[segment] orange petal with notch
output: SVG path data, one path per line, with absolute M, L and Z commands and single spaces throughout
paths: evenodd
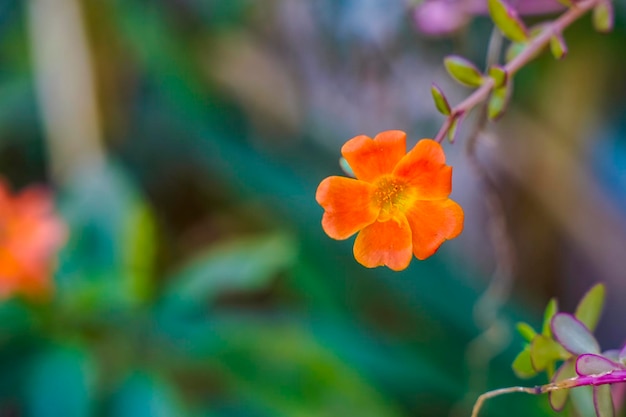
M 407 268 L 412 258 L 411 230 L 408 221 L 403 215 L 394 216 L 394 219 L 384 222 L 377 221 L 366 227 L 357 235 L 353 249 L 355 258 L 359 263 L 366 267 L 371 268 L 384 265 L 395 271 L 399 271 Z
M 349 140 L 342 148 L 342 154 L 349 164 L 358 179 L 369 182 L 373 181 L 382 175 L 391 173 L 396 165 L 406 153 L 406 133 L 396 130 L 391 130 L 379 133 L 374 139 L 364 135 L 357 136 Z
M 393 172 L 397 176 L 406 179 L 416 190 L 417 198 L 421 200 L 433 200 L 444 199 L 448 197 L 451 191 L 452 175 L 452 167 L 445 165 L 445 154 L 440 144 L 433 140 L 429 139 L 422 139 L 416 145 L 397 165 Z
M 463 228 L 464 214 L 462 209 L 457 203 L 450 199 L 435 201 L 416 201 L 405 213 L 412 231 L 412 238 L 413 252 L 418 259 L 423 260 L 434 254 L 445 240 L 454 238 L 459 235 Z
M 332 238 L 341 240 L 346 239 L 361 229 L 375 221 L 380 210 L 372 201 L 372 195 L 375 189 L 371 184 L 355 179 L 333 176 L 323 180 L 318 187 L 316 194 L 316 200 L 325 210 L 322 220 L 322 226 L 325 232 Z

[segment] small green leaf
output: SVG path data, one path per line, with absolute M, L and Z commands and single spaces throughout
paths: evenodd
M 602 284 L 597 284 L 589 290 L 583 297 L 576 308 L 575 317 L 579 320 L 591 331 L 595 330 L 596 327 L 602 312 L 605 298 L 605 286 Z
M 488 74 L 494 81 L 494 87 L 497 88 L 503 87 L 507 83 L 508 79 L 508 73 L 504 67 L 498 66 L 493 66 L 489 68 Z
M 609 32 L 613 29 L 614 23 L 614 11 L 613 6 L 611 1 L 603 1 L 596 6 L 593 10 L 592 20 L 595 29 L 599 32 L 605 33 Z
M 468 60 L 462 57 L 453 55 L 454 56 L 449 56 L 444 59 L 444 64 L 449 74 L 457 81 L 463 85 L 470 87 L 477 87 L 481 85 L 483 81 L 483 76 L 476 66 Z
M 458 128 L 461 123 L 464 116 L 464 114 L 462 113 L 458 113 L 449 117 L 453 118 L 452 119 L 450 126 L 448 130 L 447 136 L 450 143 L 454 143 L 455 141 L 458 130 Z
M 519 322 L 516 327 L 518 331 L 521 335 L 527 342 L 531 342 L 537 334 L 533 328 L 528 324 L 523 322 Z
M 550 48 L 551 52 L 556 59 L 561 59 L 565 57 L 568 51 L 567 46 L 563 37 L 560 33 L 552 36 L 550 40 Z
M 538 372 L 551 368 L 553 369 L 554 361 L 566 359 L 570 356 L 567 351 L 564 350 L 562 346 L 552 339 L 539 334 L 533 341 L 530 346 L 530 356 L 533 369 Z
M 564 362 L 559 368 L 554 375 L 551 381 L 553 382 L 557 382 L 562 380 L 571 378 L 576 376 L 575 361 L 572 359 Z M 549 399 L 551 407 L 556 411 L 560 411 L 563 409 L 568 398 L 569 390 L 567 389 L 561 389 L 563 390 L 551 391 L 549 394 Z
M 518 354 L 512 365 L 513 370 L 518 377 L 523 378 L 530 378 L 536 375 L 537 373 L 533 367 L 530 354 L 530 346 L 527 346 L 523 351 Z
M 552 337 L 551 330 L 551 322 L 553 317 L 558 311 L 558 302 L 555 298 L 551 298 L 548 303 L 544 312 L 543 325 L 542 330 L 542 334 L 547 337 Z
M 515 42 L 524 42 L 528 40 L 528 32 L 526 27 L 518 16 L 517 12 L 502 0 L 488 0 L 489 12 L 494 23 L 506 37 Z
M 448 131 L 448 135 L 447 135 L 449 143 L 454 143 L 455 141 L 458 128 L 458 119 L 454 119 L 452 122 L 450 127 Z
M 570 7 L 574 4 L 570 1 L 572 0 L 557 0 L 557 1 L 565 6 Z
M 431 89 L 431 93 L 436 107 L 439 112 L 448 117 L 451 113 L 451 108 L 448 101 L 440 88 L 436 84 L 432 84 Z
M 488 116 L 490 120 L 495 120 L 503 115 L 510 98 L 512 89 L 512 83 L 510 82 L 502 87 L 494 89 L 491 94 L 490 98 L 488 102 Z

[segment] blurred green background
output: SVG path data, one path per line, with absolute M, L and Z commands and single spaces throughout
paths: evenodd
M 57 0 L 0 0 L 0 162 L 3 175 L 17 188 L 43 182 L 56 190 L 60 214 L 70 227 L 70 240 L 60 255 L 53 303 L 33 306 L 14 299 L 0 304 L 0 416 L 53 416 L 378 417 L 468 415 L 473 398 L 486 389 L 520 384 L 509 366 L 522 343 L 513 326 L 520 319 L 537 324 L 548 297 L 558 295 L 567 311 L 594 281 L 607 281 L 609 309 L 598 331 L 605 348 L 623 344 L 624 253 L 626 242 L 626 8 L 622 0 L 616 1 L 616 30 L 608 36 L 594 33 L 587 17 L 566 33 L 571 53 L 560 63 L 545 55 L 518 74 L 511 112 L 481 140 L 478 155 L 502 195 L 516 256 L 513 295 L 501 309 L 495 301 L 488 324 L 475 319 L 474 307 L 495 269 L 483 184 L 464 157 L 464 138 L 473 120 L 467 120 L 456 145 L 445 144 L 454 173 L 453 197 L 466 209 L 466 231 L 431 258 L 400 273 L 362 268 L 352 259 L 352 242 L 331 241 L 320 228 L 321 209 L 314 200 L 316 186 L 325 176 L 342 174 L 337 162 L 341 145 L 352 136 L 399 128 L 408 132 L 412 142 L 435 134 L 442 120 L 431 103 L 429 85 L 435 80 L 456 103 L 470 92 L 450 82 L 441 64 L 444 55 L 457 52 L 482 63 L 492 24 L 481 16 L 456 36 L 434 39 L 421 36 L 412 19 L 414 3 L 397 0 Z M 489 402 L 482 415 L 514 417 L 552 415 L 546 399 L 515 395 Z M 495 324 L 485 343 L 494 345 L 493 359 L 467 347 L 487 326 Z

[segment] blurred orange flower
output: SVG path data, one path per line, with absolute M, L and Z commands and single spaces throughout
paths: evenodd
M 45 190 L 35 187 L 31 187 L 17 194 L 12 194 L 6 183 L 0 179 L 0 298 L 7 298 L 13 295 L 22 295 L 32 299 L 43 299 L 50 295 L 52 288 L 51 277 L 56 253 L 64 243 L 67 235 L 65 225 L 55 216 L 52 198 Z
M 450 199 L 452 168 L 445 164 L 445 156 L 442 148 L 435 140 L 421 139 L 410 152 L 406 153 L 406 134 L 401 131 L 386 131 L 379 134 L 373 139 L 364 135 L 352 138 L 343 146 L 341 152 L 354 172 L 356 179 L 334 176 L 324 179 L 317 189 L 316 200 L 325 210 L 322 221 L 323 230 L 332 238 L 342 240 L 359 232 L 354 245 L 354 256 L 359 263 L 370 268 L 384 265 L 394 270 L 404 270 L 409 264 L 413 254 L 419 259 L 424 259 L 432 255 L 446 239 L 451 239 L 459 235 L 463 228 L 464 213 L 461 207 Z

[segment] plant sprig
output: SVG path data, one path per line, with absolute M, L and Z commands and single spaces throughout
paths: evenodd
M 453 142 L 460 122 L 473 108 L 484 101 L 489 99 L 489 119 L 495 119 L 503 113 L 512 88 L 511 81 L 513 75 L 536 57 L 548 45 L 556 59 L 562 59 L 568 51 L 562 35 L 563 31 L 580 18 L 593 10 L 593 22 L 596 29 L 601 32 L 609 31 L 612 27 L 613 13 L 611 0 L 584 0 L 577 2 L 566 2 L 569 8 L 555 20 L 530 29 L 526 28 L 513 9 L 502 0 L 489 0 L 489 10 L 495 25 L 513 42 L 509 50 L 509 59 L 506 64 L 489 70 L 487 75 L 480 74 L 472 63 L 461 57 L 453 56 L 446 58 L 445 62 L 447 70 L 455 80 L 466 86 L 478 87 L 473 93 L 456 106 L 450 107 L 442 91 L 436 86 L 431 90 L 437 107 L 446 118 L 434 140 L 441 143 L 446 136 Z
M 550 404 L 555 411 L 561 411 L 567 402 L 569 389 L 584 386 L 593 386 L 592 396 L 586 399 L 593 404 L 597 417 L 613 417 L 615 413 L 610 388 L 611 384 L 626 382 L 626 348 L 603 351 L 591 332 L 596 326 L 604 305 L 605 293 L 604 285 L 598 284 L 588 291 L 578 305 L 574 314 L 559 312 L 556 300 L 551 300 L 546 309 L 541 333 L 536 332 L 529 324 L 519 323 L 518 330 L 528 343 L 514 361 L 513 368 L 519 377 L 531 377 L 545 370 L 551 382 L 547 384 L 533 387 L 512 387 L 493 390 L 479 396 L 473 407 L 472 417 L 477 417 L 484 402 L 488 399 L 505 394 L 519 392 L 536 395 L 549 393 Z M 556 363 L 560 363 L 557 370 Z

